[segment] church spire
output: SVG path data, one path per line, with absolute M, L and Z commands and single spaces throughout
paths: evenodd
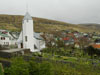
M 26 0 L 26 13 L 23 20 L 32 20 L 32 18 L 29 13 L 28 10 L 28 1 Z
M 28 12 L 26 12 L 26 13 L 23 20 L 32 20 L 32 18 Z
M 28 1 L 26 0 L 26 12 L 28 12 Z

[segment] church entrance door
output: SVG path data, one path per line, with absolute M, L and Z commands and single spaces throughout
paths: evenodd
M 21 48 L 23 48 L 23 43 L 21 43 Z

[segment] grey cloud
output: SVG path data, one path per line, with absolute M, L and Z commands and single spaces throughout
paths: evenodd
M 28 9 L 31 15 L 35 17 L 38 17 L 52 19 L 66 22 L 75 23 L 100 23 L 100 0 L 0 0 L 0 14 L 9 14 L 20 15 L 24 15 L 26 11 L 26 5 L 28 2 L 28 7 L 29 5 Z

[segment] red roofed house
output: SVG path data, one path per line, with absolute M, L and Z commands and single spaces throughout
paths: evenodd
M 100 49 L 100 44 L 93 44 L 92 47 L 96 49 Z

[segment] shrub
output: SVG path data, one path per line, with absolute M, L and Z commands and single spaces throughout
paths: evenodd
M 42 62 L 39 66 L 39 75 L 53 75 L 52 66 L 53 65 L 48 62 Z
M 12 63 L 11 67 L 5 69 L 5 75 L 100 75 L 99 68 L 100 70 L 100 65 L 94 66 L 91 64 L 89 63 L 91 62 L 84 62 L 81 60 L 76 63 L 77 62 L 73 63 L 67 63 L 67 64 L 56 62 L 50 62 L 52 63 L 48 62 L 38 62 L 31 60 L 28 62 L 24 61 L 23 58 L 14 58 L 12 62 Z
M 12 63 L 11 67 L 5 69 L 5 75 L 52 75 L 53 74 L 52 71 L 52 65 L 51 67 L 50 63 L 44 62 L 39 63 L 32 61 L 27 62 L 22 59 L 24 58 L 15 58 L 12 60 Z M 0 73 L 0 75 L 1 75 L 1 74 Z
M 16 58 L 12 60 L 12 64 L 11 67 L 5 69 L 5 74 L 8 75 L 29 75 L 28 63 L 26 62 L 21 58 Z
M 29 70 L 29 74 L 32 75 L 39 75 L 39 64 L 35 62 L 31 61 L 29 63 L 29 68 L 28 66 Z
M 36 53 L 32 53 L 33 56 L 37 56 L 42 57 L 41 53 L 37 52 Z
M 29 63 L 29 74 L 32 75 L 53 75 L 52 69 L 52 65 L 50 63 L 46 62 L 38 63 L 31 61 Z

